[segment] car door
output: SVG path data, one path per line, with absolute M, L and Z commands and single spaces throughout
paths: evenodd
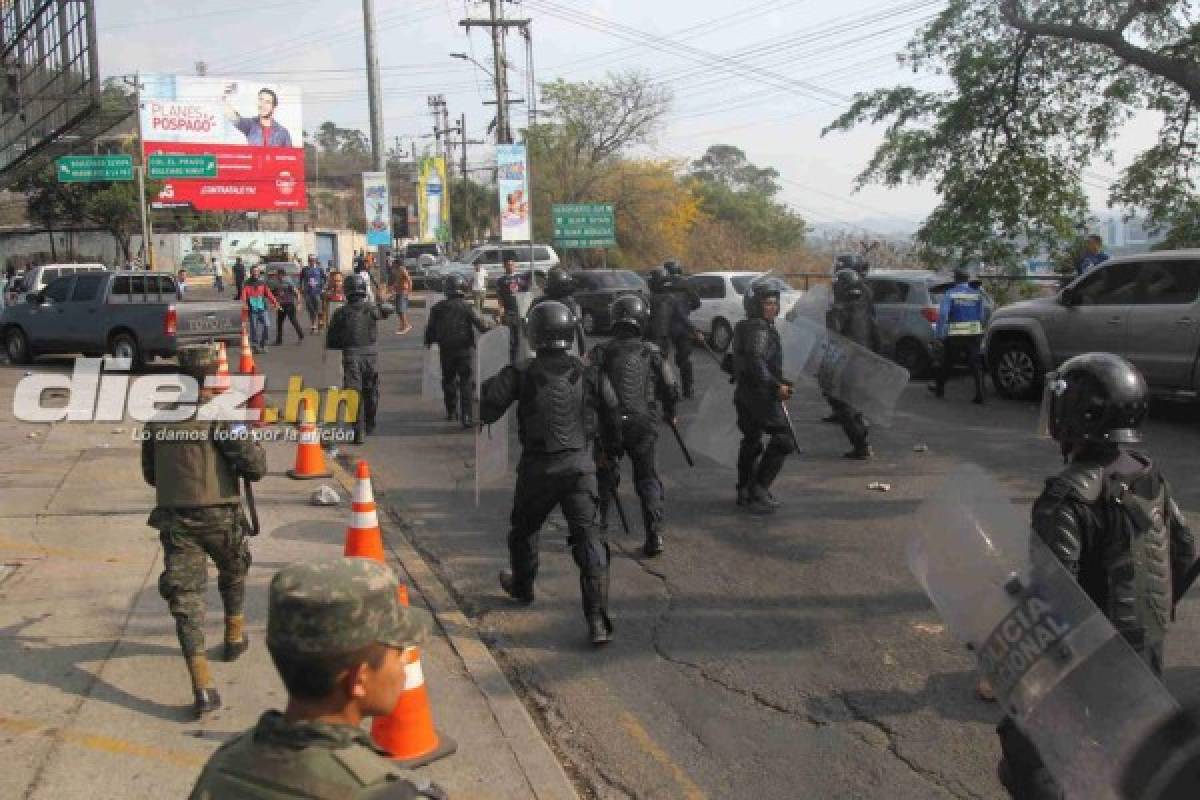
M 1125 262 L 1098 266 L 1071 287 L 1070 292 L 1075 302 L 1055 309 L 1059 324 L 1048 330 L 1051 350 L 1056 364 L 1083 353 L 1094 352 L 1122 353 L 1126 351 L 1128 332 L 1129 311 L 1136 297 L 1139 268 L 1138 263 Z
M 106 278 L 105 273 L 95 272 L 81 272 L 76 275 L 72 290 L 65 307 L 65 333 L 64 346 L 78 349 L 85 352 L 94 348 L 97 343 L 103 344 L 103 306 L 97 302 Z
M 1200 260 L 1148 260 L 1140 265 L 1137 294 L 1129 312 L 1129 332 L 1125 355 L 1137 366 L 1150 385 L 1158 387 L 1190 387 L 1193 366 L 1200 341 Z
M 898 332 L 902 330 L 908 308 L 906 304 L 910 287 L 908 283 L 893 279 L 868 277 L 867 282 L 872 291 L 874 308 L 883 351 L 887 353 L 893 353 L 898 336 Z
M 44 302 L 31 306 L 28 321 L 28 333 L 34 349 L 43 352 L 63 352 L 68 337 L 66 332 L 67 322 L 67 304 L 75 278 L 69 275 L 52 280 L 41 292 Z
M 721 313 L 720 305 L 727 295 L 728 291 L 725 279 L 720 276 L 700 275 L 687 278 L 687 285 L 697 294 L 701 301 L 701 307 L 691 312 L 690 319 L 694 327 L 702 331 L 711 332 L 714 318 Z

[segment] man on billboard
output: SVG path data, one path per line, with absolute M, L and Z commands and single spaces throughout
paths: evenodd
M 274 114 L 278 104 L 278 97 L 275 91 L 264 87 L 257 93 L 257 117 L 242 117 L 229 101 L 229 96 L 235 89 L 235 85 L 230 85 L 224 93 L 225 111 L 227 118 L 245 135 L 248 145 L 255 146 L 282 147 L 293 147 L 289 131 L 274 120 Z

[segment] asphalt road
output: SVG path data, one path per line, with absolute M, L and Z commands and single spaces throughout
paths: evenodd
M 972 662 L 947 634 L 905 565 L 905 545 L 924 523 L 919 504 L 966 463 L 980 464 L 1025 508 L 1060 462 L 1054 444 L 1036 436 L 1036 407 L 994 399 L 982 408 L 970 405 L 968 380 L 950 386 L 946 401 L 937 401 L 915 382 L 906 390 L 893 427 L 874 430 L 875 461 L 860 464 L 840 458 L 848 446 L 838 427 L 819 422 L 828 408 L 811 394 L 792 405 L 804 454 L 789 460 L 775 490 L 787 506 L 771 518 L 751 518 L 735 508 L 733 471 L 706 461 L 689 470 L 668 432 L 660 441 L 660 466 L 668 492 L 667 552 L 654 560 L 640 557 L 640 533 L 628 538 L 614 524 L 612 598 L 617 641 L 599 652 L 586 645 L 575 568 L 565 547 L 565 528 L 553 519 L 542 536 L 543 567 L 533 608 L 509 605 L 496 584 L 496 571 L 504 566 L 511 483 L 487 487 L 480 510 L 473 507 L 470 474 L 472 439 L 420 398 L 422 311 L 415 312 L 413 333 L 396 337 L 390 320 L 380 325 L 383 401 L 378 433 L 364 447 L 347 449 L 371 460 L 378 495 L 479 625 L 578 783 L 595 797 L 920 798 L 1002 798 L 995 775 L 997 708 L 974 699 Z M 1194 480 L 1200 436 L 1193 407 L 1158 408 L 1147 430 L 1147 445 L 1173 480 L 1181 506 L 1200 524 L 1200 488 Z M 1181 696 L 1200 700 L 1200 607 L 1185 600 L 1168 649 L 1167 683 Z M 277 389 L 291 373 L 303 375 L 307 385 L 323 387 L 338 383 L 338 355 L 323 361 L 314 339 L 298 345 L 289 343 L 258 358 Z M 697 354 L 700 387 L 719 379 L 715 367 Z M 639 518 L 627 471 L 622 491 L 631 519 Z M 891 483 L 891 492 L 870 491 L 873 480 Z M 699 403 L 684 405 L 684 419 Z

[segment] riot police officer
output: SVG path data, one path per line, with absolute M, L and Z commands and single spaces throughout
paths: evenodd
M 1049 433 L 1060 445 L 1068 466 L 1049 480 L 1032 508 L 1033 530 L 1075 578 L 1115 628 L 1156 674 L 1162 674 L 1165 637 L 1184 576 L 1196 557 L 1194 539 L 1172 497 L 1170 485 L 1148 455 L 1137 447 L 1142 440 L 1139 429 L 1147 413 L 1147 386 L 1141 374 L 1127 360 L 1109 353 L 1090 353 L 1071 358 L 1047 378 L 1044 408 Z M 1007 717 L 998 728 L 1003 754 L 998 774 L 1014 798 L 1059 798 L 1063 793 L 1042 763 L 1033 744 Z
M 537 535 L 550 511 L 559 506 L 568 522 L 570 550 L 579 569 L 583 609 L 592 643 L 599 646 L 611 640 L 612 626 L 608 613 L 609 549 L 603 532 L 597 524 L 598 493 L 592 447 L 598 434 L 604 451 L 616 460 L 622 456 L 618 399 L 607 377 L 568 353 L 577 323 L 568 307 L 553 301 L 542 303 L 530 313 L 528 323 L 536 350 L 535 358 L 506 367 L 482 385 L 480 420 L 487 425 L 498 420 L 513 403 L 517 403 L 518 431 L 522 446 L 508 540 L 511 569 L 500 573 L 500 584 L 511 597 L 524 604 L 532 603 L 538 566 Z
M 379 381 L 377 369 L 377 322 L 391 314 L 393 308 L 387 304 L 376 305 L 368 300 L 369 287 L 362 274 L 353 274 L 345 280 L 345 289 L 348 303 L 335 312 L 327 330 L 326 349 L 342 350 L 344 388 L 357 390 L 360 396 L 360 408 L 354 423 L 354 443 L 363 444 L 366 436 L 374 431 L 379 397 Z
M 577 352 L 581 357 L 587 352 L 585 336 L 581 321 L 582 317 L 580 308 L 574 294 L 576 287 L 575 280 L 569 272 L 556 266 L 548 272 L 544 289 L 544 294 L 533 301 L 530 306 L 530 310 L 542 303 L 553 300 L 561 303 L 571 310 L 577 321 L 576 340 L 578 348 Z
M 463 427 L 472 427 L 472 377 L 475 348 L 475 332 L 485 333 L 491 326 L 482 318 L 474 305 L 465 299 L 467 283 L 463 276 L 455 274 L 447 277 L 444 290 L 447 297 L 433 306 L 428 317 L 424 341 L 427 348 L 438 343 L 441 366 L 443 396 L 448 420 L 460 417 Z
M 972 373 L 975 386 L 975 395 L 972 402 L 978 404 L 984 403 L 983 378 L 983 364 L 981 345 L 987 314 L 984 297 L 981 289 L 970 284 L 970 275 L 966 268 L 955 268 L 954 275 L 955 285 L 946 291 L 940 303 L 935 335 L 943 344 L 943 358 L 935 383 L 928 388 L 939 398 L 944 397 L 945 385 L 955 364 L 965 356 Z
M 679 372 L 684 397 L 691 398 L 694 394 L 694 376 L 691 354 L 693 342 L 698 335 L 689 320 L 690 313 L 700 307 L 700 300 L 697 294 L 681 282 L 682 271 L 676 262 L 668 262 L 675 275 L 665 267 L 654 270 L 649 277 L 651 320 L 646 338 L 658 345 L 664 354 L 672 354 Z
M 780 504 L 769 491 L 787 456 L 795 450 L 795 444 L 783 405 L 792 395 L 792 384 L 783 378 L 783 353 L 781 340 L 774 322 L 780 311 L 780 292 L 777 284 L 759 281 L 751 285 L 743 300 L 747 318 L 738 322 L 735 327 L 732 345 L 733 374 L 736 384 L 734 399 L 739 429 L 743 435 L 738 455 L 737 504 L 757 513 L 772 513 Z M 765 449 L 762 440 L 764 435 L 769 437 Z
M 871 295 L 860 273 L 854 269 L 841 269 L 835 275 L 833 287 L 834 303 L 827 316 L 826 324 L 829 329 L 862 346 L 876 352 L 880 349 L 880 338 Z M 862 414 L 856 409 L 839 399 L 826 395 L 835 419 L 842 427 L 852 445 L 852 450 L 844 454 L 845 458 L 863 460 L 873 457 L 868 441 L 868 425 Z
M 234 425 L 220 421 L 194 419 L 176 422 L 148 424 L 141 446 L 141 465 L 145 481 L 155 488 L 156 502 L 147 524 L 159 530 L 165 563 L 158 587 L 176 621 L 177 634 L 192 682 L 194 701 L 192 710 L 197 718 L 220 707 L 220 697 L 213 683 L 206 654 L 204 629 L 207 559 L 211 558 L 217 566 L 219 591 L 224 609 L 225 625 L 223 656 L 226 661 L 236 660 L 249 646 L 244 627 L 245 578 L 252 559 L 245 537 L 253 531 L 241 508 L 239 477 L 258 482 L 266 473 L 266 454 L 243 423 Z M 178 356 L 180 371 L 204 387 L 204 379 L 217 373 L 219 353 L 213 345 L 180 346 Z M 213 391 L 201 387 L 199 398 L 201 404 L 212 398 Z
M 657 474 L 656 461 L 657 426 L 659 419 L 659 407 L 667 420 L 674 421 L 679 391 L 673 373 L 656 345 L 641 340 L 649 322 L 649 309 L 644 299 L 636 294 L 620 297 L 613 306 L 614 339 L 593 349 L 590 361 L 608 377 L 619 399 L 622 425 L 622 443 L 632 462 L 635 486 L 641 506 L 645 535 L 643 553 L 649 557 L 657 556 L 663 550 L 664 488 Z M 608 511 L 620 479 L 620 462 L 599 449 L 597 455 L 602 527 L 606 524 Z

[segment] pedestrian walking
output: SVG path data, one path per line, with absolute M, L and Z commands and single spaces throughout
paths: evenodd
M 738 455 L 737 504 L 755 513 L 772 513 L 782 504 L 769 492 L 788 455 L 795 451 L 795 443 L 784 405 L 792 396 L 792 384 L 783 377 L 783 352 L 781 338 L 774 324 L 780 310 L 780 290 L 775 282 L 755 281 L 749 288 L 743 302 L 747 318 L 736 323 L 732 345 L 732 361 L 736 385 L 734 399 L 738 427 L 743 436 Z M 764 449 L 763 436 L 769 437 Z
M 297 310 L 299 299 L 299 292 L 296 286 L 287 276 L 285 267 L 278 267 L 273 281 L 268 281 L 268 286 L 278 302 L 276 317 L 276 331 L 275 346 L 281 346 L 283 341 L 284 322 L 289 320 L 298 337 L 298 341 L 302 342 L 304 338 L 304 333 L 297 316 Z
M 232 268 L 235 286 L 235 300 L 242 300 L 242 292 L 247 276 L 247 268 L 240 256 L 235 258 L 235 262 Z
M 327 330 L 329 322 L 338 309 L 342 307 L 346 299 L 344 289 L 344 277 L 340 271 L 331 266 L 328 271 L 323 296 L 322 324 Z
M 481 260 L 474 265 L 471 283 L 471 290 L 474 303 L 479 313 L 483 314 L 485 310 L 487 288 L 488 282 L 488 274 Z
M 261 267 L 256 265 L 250 269 L 250 278 L 242 287 L 241 293 L 249 313 L 251 340 L 256 353 L 266 353 L 270 330 L 269 306 L 274 306 L 277 310 L 280 305 L 261 275 Z
M 432 623 L 429 612 L 400 604 L 396 576 L 387 566 L 361 558 L 342 558 L 313 563 L 289 565 L 274 575 L 268 591 L 267 648 L 288 695 L 285 710 L 264 712 L 254 727 L 222 745 L 207 762 L 190 795 L 190 800 L 273 800 L 286 797 L 320 800 L 365 800 L 369 798 L 404 798 L 408 800 L 447 800 L 443 788 L 399 767 L 361 725 L 366 718 L 387 716 L 396 708 L 411 668 L 407 652 L 426 641 Z
M 176 272 L 177 282 L 177 291 L 178 295 L 181 299 L 185 296 L 187 289 L 187 282 L 188 276 L 186 270 L 181 269 Z
M 309 256 L 308 263 L 301 271 L 300 276 L 301 290 L 310 326 L 310 332 L 315 333 L 319 330 L 322 320 L 321 306 L 322 302 L 322 294 L 326 279 L 325 273 L 321 269 L 315 257 Z
M 510 340 L 509 345 L 510 363 L 516 363 L 519 349 L 521 320 L 518 297 L 521 290 L 519 277 L 515 274 L 516 270 L 516 259 L 511 257 L 506 257 L 503 263 L 504 274 L 497 279 L 497 298 L 500 306 L 502 323 L 508 327 Z
M 459 418 L 464 428 L 472 427 L 472 405 L 474 397 L 473 369 L 476 349 L 476 332 L 484 333 L 491 327 L 482 317 L 478 310 L 465 300 L 466 280 L 462 275 L 454 274 L 447 277 L 444 290 L 447 297 L 433 306 L 427 320 L 424 342 L 426 349 L 438 344 L 442 376 L 443 397 L 448 421 Z
M 258 482 L 266 473 L 266 454 L 244 425 L 195 418 L 176 422 L 148 424 L 141 448 L 141 464 L 145 482 L 155 488 L 155 505 L 147 524 L 160 531 L 164 568 L 157 586 L 172 615 L 193 688 L 193 712 L 197 718 L 220 707 L 220 698 L 212 678 L 205 646 L 204 624 L 208 558 L 218 569 L 218 586 L 224 610 L 224 661 L 234 661 L 249 647 L 244 628 L 244 581 L 252 559 L 246 539 L 252 530 L 242 510 L 239 478 Z M 200 384 L 199 402 L 206 403 L 214 394 L 204 386 L 205 379 L 217 373 L 219 355 L 216 346 L 210 345 L 182 345 L 178 351 L 179 371 Z
M 326 349 L 342 350 L 343 376 L 343 388 L 357 391 L 361 399 L 358 415 L 354 422 L 354 444 L 363 444 L 366 436 L 374 432 L 379 398 L 379 379 L 377 369 L 377 323 L 391 314 L 391 305 L 377 305 L 368 299 L 368 288 L 365 276 L 356 273 L 346 280 L 347 304 L 337 310 L 330 321 L 326 336 Z
M 622 429 L 622 444 L 632 463 L 635 489 L 639 498 L 645 534 L 643 552 L 648 558 L 660 554 L 664 546 L 665 490 L 657 472 L 656 453 L 660 415 L 674 426 L 679 390 L 673 372 L 657 346 L 643 340 L 650 318 L 649 306 L 640 295 L 628 295 L 616 299 L 612 309 L 614 339 L 591 350 L 590 363 L 606 375 L 618 398 Z M 601 526 L 607 528 L 609 511 L 620 482 L 620 460 L 598 448 L 596 452 Z
M 538 570 L 537 535 L 550 512 L 558 506 L 566 519 L 573 558 L 579 569 L 583 609 L 592 645 L 603 645 L 611 640 L 613 628 L 608 612 L 609 576 L 609 549 L 598 519 L 598 491 L 592 446 L 598 435 L 604 452 L 614 459 L 622 458 L 619 401 L 606 375 L 569 354 L 577 323 L 569 309 L 557 302 L 546 302 L 530 312 L 528 323 L 537 356 L 517 366 L 509 364 L 482 385 L 480 417 L 484 424 L 494 423 L 516 402 L 522 452 L 518 469 L 508 542 L 511 569 L 499 574 L 501 586 L 514 600 L 527 605 L 534 601 L 534 583 Z
M 391 273 L 391 283 L 392 301 L 396 308 L 397 314 L 397 334 L 402 335 L 411 331 L 412 326 L 408 318 L 408 312 L 410 296 L 413 289 L 412 277 L 405 267 L 401 259 L 393 259 Z
M 858 270 L 843 268 L 835 274 L 833 286 L 834 303 L 827 316 L 826 322 L 827 328 L 853 342 L 876 353 L 880 350 L 881 342 L 873 302 L 873 296 Z M 869 442 L 869 427 L 862 413 L 847 403 L 826 393 L 826 398 L 833 411 L 834 420 L 841 425 L 853 448 L 845 453 L 844 458 L 859 460 L 869 460 L 873 455 Z
M 1032 508 L 1032 529 L 1155 674 L 1162 677 L 1165 639 L 1179 597 L 1187 588 L 1183 580 L 1196 558 L 1195 540 L 1173 498 L 1171 486 L 1148 454 L 1138 447 L 1148 406 L 1148 390 L 1143 376 L 1127 360 L 1109 353 L 1089 353 L 1069 359 L 1047 378 L 1043 407 L 1050 436 L 1058 442 L 1068 465 L 1048 481 Z M 1014 798 L 1059 798 L 1064 793 L 1043 763 L 1033 742 L 1007 716 L 998 727 L 1002 753 L 998 776 Z
M 973 376 L 975 388 L 975 395 L 972 402 L 976 404 L 984 404 L 983 359 L 981 349 L 984 327 L 987 320 L 987 310 L 982 290 L 970 284 L 970 272 L 961 267 L 954 270 L 955 285 L 946 291 L 941 301 L 934 335 L 943 343 L 942 361 L 934 383 L 927 388 L 939 398 L 944 398 L 945 385 L 958 361 L 965 358 Z
M 224 279 L 223 268 L 218 257 L 214 257 L 211 262 L 214 286 L 219 296 L 224 294 Z

